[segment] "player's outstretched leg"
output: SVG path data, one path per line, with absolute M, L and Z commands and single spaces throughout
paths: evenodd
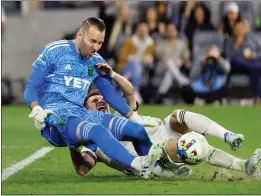
M 81 119 L 75 118 L 69 118 L 67 121 L 65 130 L 64 135 L 67 139 L 69 143 L 75 146 L 84 145 L 92 143 L 96 144 L 107 156 L 115 160 L 132 169 L 136 170 L 136 175 L 146 178 L 150 178 L 149 171 L 153 169 L 154 165 L 148 162 L 147 156 L 142 156 L 136 157 L 131 154 L 119 141 L 114 138 L 110 131 L 103 126 L 98 124 L 91 123 L 84 121 L 79 120 Z
M 217 137 L 223 140 L 230 146 L 232 150 L 236 151 L 237 150 L 242 146 L 242 142 L 244 141 L 244 136 L 241 134 L 234 133 L 228 130 L 221 126 L 217 123 L 203 115 L 183 110 L 175 110 L 172 115 L 172 118 L 174 118 L 180 123 L 186 126 L 190 129 L 194 131 L 203 135 L 208 135 Z
M 261 167 L 261 149 L 257 149 L 250 158 L 249 160 L 243 160 L 235 157 L 227 153 L 208 144 L 200 147 L 199 145 L 193 147 L 194 144 L 199 143 L 197 138 L 195 138 L 195 143 L 190 144 L 184 143 L 184 149 L 191 149 L 197 151 L 197 155 L 201 161 L 203 160 L 213 165 L 228 169 L 231 169 L 243 172 L 249 176 L 254 177 L 261 178 L 261 172 L 259 167 Z M 157 151 L 159 155 L 158 161 L 157 161 L 161 168 L 167 168 L 173 172 L 179 171 L 179 167 L 181 168 L 185 167 L 179 162 L 184 159 L 180 158 L 185 156 L 192 158 L 187 152 L 176 153 L 181 150 L 177 150 L 177 142 L 182 140 L 182 138 L 188 134 L 184 134 L 179 140 L 171 140 L 153 145 L 150 152 Z M 204 152 L 202 155 L 198 156 L 199 154 L 198 152 Z M 175 176 L 184 176 L 184 173 L 180 175 Z M 189 176 L 189 172 L 185 171 Z M 153 169 L 156 170 L 156 168 Z M 194 157 L 195 153 L 193 156 Z
M 235 157 L 221 150 L 209 145 L 208 152 L 209 150 L 209 154 L 205 159 L 205 161 L 213 165 L 221 167 L 228 169 L 231 169 L 244 172 L 245 173 L 249 176 L 252 177 L 261 177 L 260 171 L 259 171 L 257 166 L 261 164 L 261 150 L 259 149 L 256 150 L 249 160 L 243 160 Z
M 131 141 L 138 155 L 142 156 L 147 155 L 152 145 L 152 143 L 145 129 L 142 125 L 135 123 L 122 117 L 115 117 L 111 120 L 109 128 L 116 139 L 120 141 Z M 106 118 L 106 114 L 105 117 L 103 118 Z

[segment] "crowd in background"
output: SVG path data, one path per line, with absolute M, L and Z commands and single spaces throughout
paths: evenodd
M 142 103 L 144 99 L 148 103 L 162 103 L 166 97 L 171 96 L 170 90 L 174 85 L 179 89 L 184 101 L 192 104 L 197 101 L 201 104 L 206 104 L 221 101 L 227 96 L 228 84 L 232 75 L 239 73 L 247 75 L 250 80 L 250 84 L 252 91 L 252 98 L 248 100 L 242 100 L 242 104 L 247 103 L 251 104 L 256 103 L 260 103 L 261 93 L 260 77 L 261 73 L 261 42 L 259 37 L 254 33 L 253 22 L 251 19 L 251 10 L 245 7 L 243 11 L 236 2 L 231 2 L 224 4 L 221 19 L 218 26 L 213 25 L 211 21 L 211 12 L 208 6 L 208 2 L 201 2 L 192 0 L 180 2 L 178 13 L 176 16 L 168 1 L 148 2 L 140 3 L 141 16 L 137 21 L 133 21 L 131 15 L 131 11 L 125 3 L 119 0 L 116 3 L 117 10 L 115 14 L 111 15 L 106 14 L 106 10 L 112 3 L 112 1 L 105 1 L 100 5 L 99 12 L 99 17 L 104 20 L 107 27 L 105 43 L 99 53 L 108 60 L 115 70 L 120 73 L 132 83 L 135 89 L 136 98 Z M 153 83 L 153 81 L 157 77 L 161 79 Z M 245 2 L 250 4 L 245 6 L 252 6 L 250 2 Z
M 180 2 L 177 14 L 168 1 L 148 2 L 141 2 L 140 7 L 141 17 L 137 20 L 133 22 L 131 12 L 126 3 L 120 0 L 116 1 L 116 13 L 110 15 L 106 13 L 106 9 L 114 3 L 107 0 L 99 6 L 99 17 L 104 20 L 107 27 L 105 43 L 99 53 L 111 64 L 118 73 L 120 73 L 132 83 L 135 89 L 135 94 L 140 103 L 144 101 L 147 103 L 162 103 L 166 97 L 171 97 L 170 89 L 174 86 L 178 89 L 184 101 L 191 104 L 197 102 L 200 104 L 206 104 L 224 100 L 229 90 L 228 85 L 233 74 L 244 74 L 249 77 L 252 94 L 252 98 L 247 100 L 242 100 L 241 104 L 247 104 L 260 103 L 261 93 L 260 77 L 261 75 L 261 41 L 259 36 L 254 33 L 253 21 L 251 17 L 251 11 L 247 6 L 251 7 L 251 2 L 245 2 L 244 9 L 234 2 L 224 3 L 220 22 L 218 26 L 213 25 L 211 21 L 211 11 L 207 2 L 201 2 L 192 0 Z M 153 82 L 156 78 L 160 78 L 157 82 Z
M 175 91 L 185 103 L 194 104 L 224 103 L 229 93 L 231 80 L 235 74 L 242 74 L 247 76 L 250 82 L 249 86 L 251 90 L 250 99 L 241 99 L 241 104 L 261 104 L 261 38 L 260 29 L 255 26 L 254 14 L 252 8 L 252 1 L 232 2 L 221 2 L 220 21 L 218 25 L 212 24 L 210 2 L 192 0 L 175 2 L 175 8 L 172 1 L 141 1 L 137 11 L 139 17 L 133 17 L 134 10 L 129 8 L 127 3 L 122 0 L 107 0 L 95 3 L 99 10 L 98 17 L 103 19 L 106 25 L 106 34 L 105 41 L 99 53 L 112 66 L 114 70 L 126 77 L 133 85 L 135 89 L 135 96 L 140 103 L 164 103 L 167 99 L 175 99 Z M 62 39 L 73 39 L 77 28 L 70 33 L 63 34 Z M 77 4 L 70 1 L 62 3 L 63 6 L 80 6 Z M 112 13 L 107 12 L 110 7 L 116 7 L 116 11 Z M 240 92 L 243 98 L 246 92 Z M 88 2 L 85 6 L 91 6 Z

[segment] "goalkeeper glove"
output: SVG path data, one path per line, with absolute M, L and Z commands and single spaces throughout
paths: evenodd
M 51 114 L 53 114 L 53 111 L 48 109 L 44 109 L 40 106 L 35 106 L 29 115 L 29 118 L 33 119 L 35 127 L 40 130 L 44 128 L 47 125 L 44 122 L 45 118 L 49 116 Z

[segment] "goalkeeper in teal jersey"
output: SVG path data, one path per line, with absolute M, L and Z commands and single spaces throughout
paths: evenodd
M 152 156 L 148 157 L 147 156 L 152 144 L 144 128 L 140 124 L 146 124 L 142 118 L 128 106 L 112 85 L 110 77 L 102 76 L 97 71 L 97 66 L 105 63 L 104 59 L 96 52 L 101 48 L 105 34 L 105 23 L 100 19 L 92 17 L 84 21 L 77 33 L 75 40 L 64 40 L 53 42 L 47 45 L 42 49 L 41 53 L 33 64 L 33 70 L 26 84 L 24 92 L 25 101 L 32 111 L 29 116 L 33 119 L 36 127 L 41 130 L 41 135 L 54 146 L 76 148 L 82 145 L 87 145 L 96 144 L 109 157 L 140 173 L 141 176 L 148 178 L 154 165 Z M 121 117 L 116 117 L 110 114 L 87 110 L 83 105 L 86 96 L 90 85 L 93 82 L 100 91 L 105 99 L 113 108 L 124 116 L 130 119 L 140 123 L 138 124 Z M 127 151 L 114 137 L 122 141 L 130 141 L 134 144 L 135 149 L 139 156 L 134 156 Z

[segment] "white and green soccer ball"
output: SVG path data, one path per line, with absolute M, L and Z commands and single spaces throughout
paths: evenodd
M 200 134 L 194 132 L 190 132 L 190 133 L 185 134 L 180 138 L 179 139 L 177 145 L 177 153 L 181 160 L 188 164 L 193 165 L 195 165 L 201 163 L 203 159 L 207 156 L 208 147 L 208 143 L 205 137 Z

